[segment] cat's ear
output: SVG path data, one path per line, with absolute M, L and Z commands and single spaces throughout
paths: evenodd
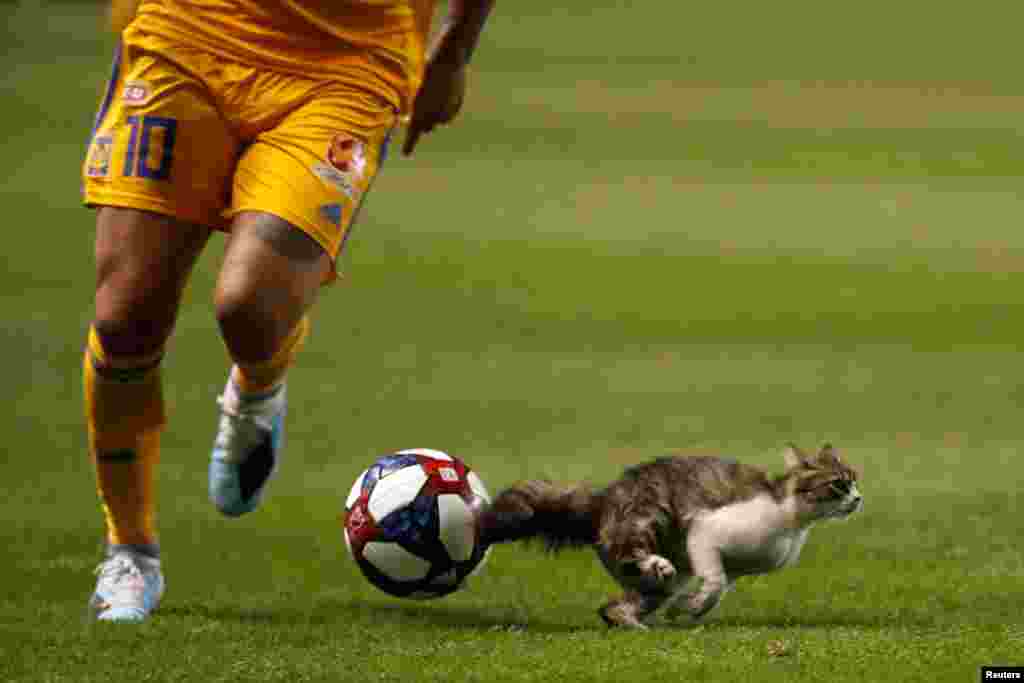
M 788 469 L 800 467 L 807 467 L 809 463 L 806 455 L 794 443 L 788 443 L 783 452 L 784 461 Z
M 830 465 L 839 466 L 843 465 L 838 453 L 831 443 L 824 443 L 820 450 L 817 457 L 819 462 Z

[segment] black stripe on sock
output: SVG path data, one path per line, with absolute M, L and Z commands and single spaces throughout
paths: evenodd
M 97 454 L 97 459 L 107 463 L 127 463 L 134 462 L 138 456 L 134 449 L 117 449 L 119 450 L 104 451 Z
M 119 382 L 133 382 L 140 381 L 145 378 L 147 374 L 161 364 L 162 356 L 152 362 L 140 367 L 120 368 L 101 364 L 99 360 L 89 351 L 89 359 L 92 366 L 96 373 L 107 380 Z

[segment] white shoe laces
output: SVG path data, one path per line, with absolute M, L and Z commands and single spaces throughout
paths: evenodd
M 142 599 L 144 588 L 143 572 L 137 559 L 127 554 L 117 554 L 98 565 L 95 571 L 99 578 L 97 592 L 102 592 L 104 601 L 110 605 L 117 604 L 133 604 Z
M 260 444 L 272 427 L 261 410 L 262 403 L 254 405 L 229 400 L 224 396 L 219 396 L 217 401 L 222 413 L 215 440 L 215 447 L 225 455 L 236 458 L 242 456 Z

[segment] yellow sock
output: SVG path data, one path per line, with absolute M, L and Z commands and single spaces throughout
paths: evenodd
M 279 350 L 268 360 L 256 363 L 248 363 L 236 362 L 233 378 L 242 394 L 255 394 L 266 393 L 281 383 L 287 370 L 292 364 L 307 337 L 310 325 L 307 316 L 303 316 L 282 344 Z
M 154 470 L 160 455 L 160 437 L 165 421 L 159 366 L 163 350 L 143 357 L 113 358 L 106 353 L 95 329 L 90 330 L 83 366 L 85 403 L 89 447 L 96 469 L 98 490 L 106 520 L 108 542 L 112 544 L 156 544 Z

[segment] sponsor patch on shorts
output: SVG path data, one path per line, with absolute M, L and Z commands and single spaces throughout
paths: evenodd
M 367 161 L 364 143 L 348 134 L 338 134 L 330 141 L 327 152 L 327 161 L 336 169 L 352 177 L 360 177 L 365 174 Z
M 152 94 L 152 87 L 145 81 L 135 80 L 125 82 L 122 92 L 122 100 L 126 106 L 140 106 L 148 102 Z
M 317 163 L 312 168 L 313 173 L 321 179 L 327 185 L 339 191 L 350 199 L 354 200 L 359 194 L 359 189 L 349 176 L 330 165 L 321 163 Z
M 94 138 L 90 146 L 86 167 L 86 176 L 93 178 L 103 178 L 109 176 L 113 142 L 112 136 L 108 135 L 102 135 Z

